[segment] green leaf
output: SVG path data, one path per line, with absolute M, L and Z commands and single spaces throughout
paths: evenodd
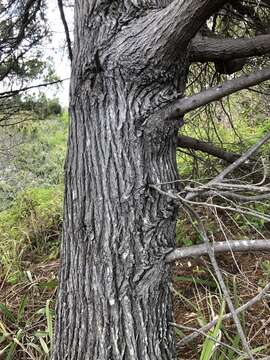
M 22 300 L 21 300 L 18 312 L 17 319 L 18 324 L 24 317 L 25 312 L 25 308 L 28 302 L 28 296 L 26 295 L 24 296 L 23 296 Z
M 50 309 L 50 300 L 47 300 L 46 303 L 46 314 L 47 324 L 47 328 L 51 344 L 52 344 L 53 336 L 53 332 L 52 317 Z
M 7 354 L 5 360 L 12 360 L 14 359 L 13 356 L 15 352 L 17 345 L 15 342 L 12 342 L 9 347 L 8 353 Z
M 33 334 L 37 337 L 47 337 L 48 336 L 48 332 L 44 331 L 38 331 Z
M 14 323 L 16 323 L 16 319 L 14 315 L 11 310 L 9 310 L 7 306 L 1 303 L 0 304 L 0 312 L 2 312 L 7 319 Z
M 212 357 L 214 353 L 217 346 L 217 340 L 220 340 L 221 336 L 221 330 L 220 330 L 222 322 L 222 318 L 224 313 L 225 307 L 225 301 L 222 302 L 222 303 L 218 321 L 215 326 L 214 330 L 209 330 L 208 335 L 212 337 L 207 337 L 204 342 L 203 347 L 200 358 L 200 360 L 210 360 Z
M 48 347 L 46 343 L 43 338 L 40 337 L 39 340 L 41 344 L 43 350 L 46 355 L 49 355 L 50 352 Z

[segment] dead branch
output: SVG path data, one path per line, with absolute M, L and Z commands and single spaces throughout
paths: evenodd
M 269 200 L 270 198 L 270 193 L 263 194 L 259 195 L 253 195 L 247 196 L 249 195 L 243 195 L 236 193 L 228 191 L 216 190 L 210 190 L 197 195 L 201 198 L 218 197 L 220 197 L 226 200 L 227 199 L 231 199 L 236 200 L 242 202 L 247 202 L 245 203 L 258 201 Z
M 177 194 L 169 192 L 164 191 L 161 189 L 156 185 L 150 185 L 148 186 L 156 190 L 161 194 L 168 196 L 173 199 L 180 204 L 184 204 L 197 205 L 206 206 L 218 209 L 231 211 L 236 212 L 242 214 L 249 215 L 259 219 L 261 219 L 268 222 L 270 221 L 270 216 L 264 214 L 260 212 L 251 210 L 251 209 L 243 207 L 235 206 L 237 204 L 231 202 L 233 206 L 221 205 L 209 203 L 207 202 L 193 201 L 189 199 L 181 197 L 177 192 Z M 199 195 L 198 194 L 197 192 L 195 196 Z
M 240 355 L 243 355 L 244 353 L 233 347 L 219 340 L 215 337 L 208 334 L 200 329 L 196 329 L 196 328 L 179 324 L 173 323 L 171 323 L 169 324 L 181 330 L 187 330 L 191 331 L 196 332 L 200 335 L 201 335 L 212 340 L 217 344 L 221 345 L 232 350 L 236 353 Z
M 227 167 L 217 176 L 209 182 L 207 184 L 203 185 L 197 189 L 195 189 L 186 194 L 185 198 L 186 200 L 190 200 L 197 196 L 202 189 L 209 189 L 214 184 L 221 183 L 227 175 L 244 163 L 262 147 L 270 138 L 270 132 L 269 132 L 252 147 L 248 150 L 239 158 Z
M 19 89 L 5 91 L 0 93 L 0 99 L 2 99 L 12 97 L 15 95 L 17 95 L 22 92 L 30 90 L 35 88 L 46 87 L 52 85 L 58 84 L 63 82 L 69 80 L 69 78 L 65 78 L 67 79 L 62 79 L 49 82 L 41 84 L 29 86 L 27 87 L 23 87 Z
M 63 2 L 62 0 L 58 0 L 58 6 L 61 18 L 63 24 L 66 37 L 67 44 L 69 57 L 70 61 L 72 61 L 73 56 L 72 49 L 72 45 L 69 33 L 69 30 L 65 15 L 64 9 L 63 6 Z
M 250 359 L 254 359 L 254 358 L 250 349 L 245 335 L 241 324 L 235 311 L 235 309 L 231 299 L 227 288 L 217 262 L 216 259 L 214 249 L 211 245 L 206 231 L 204 225 L 196 211 L 191 207 L 185 199 L 182 199 L 178 194 L 177 196 L 172 193 L 167 193 L 163 191 L 153 184 L 151 187 L 155 189 L 160 193 L 174 199 L 178 199 L 179 201 L 188 211 L 194 218 L 196 220 L 198 233 L 202 236 L 207 252 L 215 272 L 218 281 L 226 302 L 229 308 L 231 313 L 239 335 L 243 346 Z
M 257 295 L 246 303 L 235 310 L 237 315 L 244 311 L 248 309 L 260 301 L 265 297 L 269 297 L 270 295 L 266 293 L 270 290 L 270 283 L 268 283 Z M 177 346 L 182 346 L 192 341 L 196 338 L 201 335 L 200 333 L 196 331 L 180 340 L 177 344 Z M 218 320 L 219 319 L 215 319 L 210 322 L 201 328 L 200 327 L 200 331 L 205 332 L 209 331 L 209 330 L 215 326 Z M 232 318 L 232 313 L 227 313 L 222 317 L 222 321 L 227 320 Z
M 197 222 L 198 226 L 198 231 L 202 237 L 204 241 L 207 252 L 213 267 L 222 292 L 224 296 L 226 302 L 229 308 L 231 313 L 239 335 L 244 349 L 250 359 L 254 359 L 253 355 L 251 351 L 245 335 L 241 324 L 238 317 L 232 301 L 228 290 L 225 283 L 218 264 L 215 255 L 214 250 L 209 240 L 207 233 L 203 224 L 199 216 L 196 211 L 187 204 L 183 202 L 183 204 L 194 218 Z
M 270 132 L 269 132 L 252 147 L 247 151 L 238 159 L 232 164 L 230 165 L 225 169 L 216 177 L 210 182 L 212 183 L 216 183 L 220 182 L 231 172 L 244 163 L 262 147 L 270 138 Z
M 212 251 L 216 254 L 218 253 L 222 253 L 230 251 L 231 252 L 242 252 L 259 251 L 270 250 L 270 240 L 263 240 L 259 239 L 257 240 L 233 240 L 218 242 L 211 244 Z M 203 255 L 207 255 L 208 251 L 205 244 L 199 244 L 201 245 L 196 245 L 188 247 L 183 247 L 175 249 L 166 256 L 165 261 L 169 263 L 172 262 L 190 257 L 199 257 Z

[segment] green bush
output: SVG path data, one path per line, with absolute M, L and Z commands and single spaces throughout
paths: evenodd
M 50 116 L 52 116 L 61 115 L 63 110 L 60 104 L 58 99 L 56 98 L 51 99 L 47 98 L 45 94 L 42 94 L 37 97 L 33 96 L 30 96 L 26 97 L 22 100 L 20 100 L 20 105 L 22 109 L 28 111 L 32 112 L 37 115 L 40 119 L 45 119 Z

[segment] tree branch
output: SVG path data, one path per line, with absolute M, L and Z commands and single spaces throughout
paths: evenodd
M 66 38 L 68 50 L 69 58 L 72 63 L 73 54 L 72 51 L 72 47 L 71 40 L 69 34 L 69 30 L 65 15 L 63 7 L 63 2 L 62 0 L 58 0 L 58 6 L 62 22 L 64 27 Z
M 270 132 L 269 132 L 254 145 L 243 154 L 234 162 L 224 169 L 221 173 L 206 184 L 186 194 L 185 200 L 191 200 L 197 196 L 203 189 L 206 189 L 210 187 L 214 184 L 216 184 L 222 182 L 226 176 L 244 163 L 262 147 L 265 143 L 269 141 L 270 137 Z
M 200 328 L 200 332 L 195 332 L 187 336 L 180 340 L 177 344 L 178 347 L 186 344 L 190 342 L 199 336 L 200 336 L 203 331 L 203 333 L 208 331 L 216 325 L 216 324 L 219 320 L 219 318 L 217 318 Z M 264 297 L 269 296 L 267 293 L 270 289 L 270 283 L 268 283 L 260 293 L 259 293 L 253 298 L 246 303 L 235 310 L 236 314 L 238 314 L 246 310 L 251 307 L 255 304 L 263 299 Z M 226 313 L 222 318 L 223 321 L 232 318 L 232 313 Z
M 247 203 L 253 203 L 256 201 L 270 200 L 270 193 L 263 194 L 257 195 L 243 195 L 229 191 L 222 191 L 218 189 L 219 190 L 210 190 L 202 193 L 198 195 L 200 198 L 206 199 L 210 197 L 219 197 L 225 200 L 229 200 L 231 199 Z
M 236 353 L 243 356 L 244 353 L 241 351 L 219 340 L 218 341 L 218 337 L 212 336 L 208 334 L 200 329 L 197 329 L 192 327 L 179 324 L 175 323 L 171 323 L 169 324 L 181 330 L 187 330 L 191 331 L 196 332 L 200 335 L 201 335 L 209 339 L 214 340 L 212 341 L 216 344 L 222 345 L 222 346 L 232 350 Z
M 105 55 L 113 61 L 117 60 L 118 62 L 131 64 L 132 62 L 145 61 L 158 61 L 160 64 L 168 59 L 176 58 L 178 59 L 185 54 L 188 45 L 203 24 L 211 15 L 225 4 L 228 0 L 174 0 L 165 8 L 158 11 L 152 11 L 146 15 L 132 22 L 123 29 L 116 38 L 112 45 L 107 51 Z
M 208 183 L 208 185 L 212 185 L 212 184 L 220 182 L 230 173 L 246 161 L 260 149 L 265 143 L 269 141 L 270 137 L 270 132 L 269 132 L 263 136 L 256 144 L 249 149 L 239 158 L 233 163 L 223 170 L 221 173 Z
M 259 35 L 253 38 L 226 39 L 218 38 L 197 36 L 192 40 L 190 53 L 190 57 L 191 61 L 200 62 L 205 62 L 221 60 L 223 61 L 236 59 L 249 57 L 254 56 L 260 56 L 266 54 L 270 52 L 270 33 L 265 35 Z
M 229 80 L 220 85 L 213 87 L 198 93 L 189 97 L 185 97 L 178 100 L 158 111 L 158 115 L 165 120 L 177 120 L 182 116 L 187 113 L 211 102 L 219 100 L 222 98 L 240 90 L 248 88 L 270 79 L 270 67 L 268 67 L 253 73 Z
M 239 252 L 262 251 L 266 250 L 269 251 L 270 249 L 270 240 L 229 240 L 231 241 L 217 242 L 211 245 L 212 250 L 215 254 L 222 253 L 230 251 Z M 196 245 L 188 247 L 184 247 L 180 248 L 174 250 L 166 256 L 165 261 L 168 263 L 187 258 L 192 257 L 199 257 L 203 255 L 207 255 L 208 251 L 205 244 L 199 244 L 201 245 Z
M 211 262 L 225 300 L 228 306 L 235 324 L 242 343 L 244 349 L 250 359 L 253 360 L 254 358 L 251 351 L 243 329 L 242 325 L 239 320 L 232 301 L 221 272 L 216 259 L 214 249 L 210 241 L 203 223 L 200 218 L 196 211 L 187 204 L 183 202 L 183 204 L 194 218 L 197 223 L 198 231 L 202 237 L 209 257 Z
M 63 82 L 69 80 L 69 78 L 65 78 L 67 79 L 62 79 L 53 81 L 46 83 L 24 87 L 19 89 L 4 91 L 5 92 L 0 92 L 0 99 L 8 98 L 19 94 L 19 93 L 30 90 L 35 88 L 46 87 L 52 85 L 58 84 Z
M 234 153 L 226 151 L 220 148 L 213 145 L 213 144 L 184 135 L 179 135 L 177 139 L 177 146 L 181 148 L 185 148 L 190 149 L 201 151 L 203 152 L 219 158 L 228 162 L 231 163 L 238 159 L 241 155 Z

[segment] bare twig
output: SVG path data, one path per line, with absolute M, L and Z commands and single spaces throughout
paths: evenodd
M 266 293 L 270 290 L 270 283 L 268 283 L 258 294 L 246 303 L 235 310 L 236 314 L 239 314 L 244 311 L 248 309 L 260 301 L 265 297 L 270 295 Z M 182 346 L 192 341 L 199 336 L 200 336 L 200 333 L 196 332 L 195 332 L 180 340 L 177 345 Z M 210 329 L 214 327 L 218 320 L 219 319 L 217 319 L 212 320 L 212 321 L 200 328 L 200 331 L 205 332 L 209 331 Z M 223 321 L 232 318 L 232 313 L 226 313 L 222 318 Z
M 5 91 L 0 93 L 0 99 L 7 98 L 11 97 L 25 91 L 30 90 L 36 88 L 45 87 L 56 84 L 61 83 L 64 81 L 66 81 L 70 79 L 68 78 L 64 78 L 66 79 L 57 80 L 46 83 L 25 87 L 18 89 Z
M 199 216 L 195 210 L 189 205 L 187 201 L 178 197 L 173 194 L 164 192 L 155 186 L 150 186 L 155 189 L 159 192 L 168 196 L 174 199 L 179 198 L 179 200 L 182 204 L 190 213 L 195 219 L 198 227 L 198 231 L 202 237 L 204 241 L 207 251 L 209 257 L 215 272 L 218 281 L 223 294 L 231 313 L 237 329 L 239 335 L 244 349 L 250 359 L 254 359 L 253 355 L 250 349 L 246 338 L 241 324 L 238 318 L 227 288 L 222 276 L 222 275 L 215 257 L 214 249 L 211 245 L 207 233 L 203 224 Z
M 200 187 L 198 190 L 201 189 L 207 188 L 212 185 L 214 184 L 221 183 L 227 175 L 237 168 L 242 164 L 247 161 L 250 157 L 258 151 L 260 147 L 266 143 L 270 138 L 270 132 L 269 132 L 252 147 L 247 151 L 239 158 L 223 170 L 221 173 L 206 184 Z M 197 196 L 198 194 L 197 189 L 192 190 L 194 191 L 188 193 L 185 197 L 186 200 L 190 200 Z
M 199 196 L 204 198 L 209 197 L 214 197 L 218 196 L 223 198 L 226 199 L 234 199 L 243 202 L 252 202 L 265 200 L 270 199 L 270 193 L 263 194 L 259 195 L 253 195 L 247 196 L 249 195 L 243 195 L 227 191 L 219 191 L 221 190 L 215 191 L 211 190 L 203 193 Z
M 175 194 L 161 190 L 158 186 L 154 185 L 149 186 L 153 188 L 162 194 L 170 197 L 176 201 L 183 205 L 183 204 L 188 203 L 192 205 L 200 205 L 219 209 L 226 210 L 252 216 L 256 218 L 261 219 L 265 221 L 270 221 L 270 216 L 264 214 L 257 211 L 252 210 L 248 208 L 236 206 L 235 207 L 236 204 L 231 201 L 230 201 L 234 206 L 220 205 L 207 202 L 205 202 L 193 201 L 186 198 L 181 197 L 180 194 Z
M 189 187 L 186 187 L 185 190 L 190 191 L 195 191 L 195 192 L 199 191 L 203 191 L 206 189 L 216 188 L 220 188 L 223 190 L 232 190 L 248 192 L 266 193 L 270 193 L 270 187 L 268 186 L 259 186 L 251 184 L 235 184 L 226 182 L 219 182 L 215 183 L 215 182 L 211 184 L 211 180 L 208 184 L 202 186 L 197 188 L 198 189 L 193 189 Z
M 223 294 L 231 313 L 239 335 L 244 349 L 250 358 L 250 359 L 254 359 L 253 355 L 251 351 L 245 335 L 241 324 L 236 313 L 234 306 L 230 297 L 229 292 L 227 288 L 215 257 L 214 249 L 212 247 L 205 229 L 203 224 L 200 218 L 195 210 L 191 208 L 188 204 L 184 203 L 186 207 L 194 217 L 196 219 L 198 226 L 198 230 L 203 238 L 207 251 L 209 257 L 213 267 Z
M 236 353 L 240 355 L 243 355 L 244 353 L 233 347 L 219 340 L 215 337 L 208 334 L 200 329 L 198 329 L 191 327 L 179 324 L 173 323 L 171 323 L 169 324 L 181 330 L 187 330 L 191 331 L 196 332 L 200 335 L 201 335 L 212 340 L 216 343 L 232 350 Z
M 69 33 L 69 30 L 65 15 L 64 9 L 63 6 L 63 2 L 62 0 L 58 0 L 58 6 L 62 22 L 64 27 L 66 38 L 68 50 L 69 58 L 72 63 L 73 56 L 72 49 L 72 45 Z
M 209 183 L 216 183 L 220 182 L 230 173 L 246 161 L 259 150 L 259 148 L 265 144 L 270 138 L 270 132 L 269 132 L 252 147 L 239 158 L 225 169 L 216 177 Z

